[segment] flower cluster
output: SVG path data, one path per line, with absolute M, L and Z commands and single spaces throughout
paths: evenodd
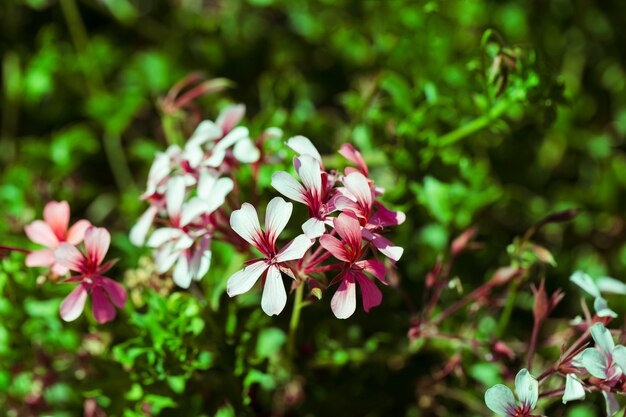
M 92 299 L 92 308 L 95 319 L 100 323 L 105 323 L 114 319 L 117 313 L 114 306 L 123 309 L 127 298 L 126 290 L 118 283 L 103 275 L 114 265 L 115 261 L 103 263 L 110 244 L 110 234 L 106 229 L 94 227 L 86 220 L 80 220 L 69 228 L 70 210 L 67 202 L 49 202 L 44 209 L 44 221 L 36 220 L 25 227 L 25 233 L 33 242 L 45 246 L 46 249 L 30 252 L 25 260 L 28 267 L 48 267 L 55 276 L 63 276 L 73 272 L 70 277 L 63 280 L 64 283 L 75 283 L 79 285 L 61 302 L 60 315 L 66 321 L 72 321 L 79 317 L 84 308 L 88 294 Z M 84 241 L 85 253 L 81 252 L 77 246 Z
M 230 226 L 240 237 L 260 252 L 262 257 L 252 260 L 240 271 L 234 274 L 227 283 L 227 292 L 231 297 L 248 291 L 261 276 L 263 285 L 262 308 L 269 315 L 279 314 L 286 305 L 286 292 L 281 276 L 281 272 L 296 280 L 295 287 L 305 282 L 315 289 L 325 284 L 316 280 L 312 283 L 311 278 L 332 270 L 339 271 L 328 285 L 339 284 L 331 302 L 331 308 L 336 317 L 343 319 L 351 316 L 356 308 L 356 283 L 360 287 L 364 309 L 368 311 L 381 303 L 382 293 L 366 274 L 371 275 L 385 285 L 386 265 L 379 257 L 389 258 L 391 266 L 401 257 L 403 249 L 395 245 L 383 236 L 388 227 L 400 224 L 405 220 L 404 214 L 387 209 L 377 198 L 384 192 L 369 177 L 368 168 L 359 152 L 350 145 L 344 145 L 339 152 L 357 167 L 347 167 L 344 172 L 325 170 L 321 155 L 309 139 L 298 135 L 287 141 L 287 146 L 298 154 L 292 162 L 299 181 L 287 172 L 275 172 L 272 177 L 272 186 L 285 197 L 307 206 L 308 216 L 301 226 L 302 233 L 278 251 L 275 242 L 291 217 L 293 205 L 278 197 L 273 199 L 266 208 L 264 231 L 260 226 L 255 208 L 247 203 L 231 214 Z M 321 265 L 331 257 L 340 262 Z

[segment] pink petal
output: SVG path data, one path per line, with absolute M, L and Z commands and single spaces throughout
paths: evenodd
M 264 271 L 269 267 L 262 259 L 261 261 L 257 261 L 247 266 L 234 274 L 228 279 L 227 286 L 227 294 L 231 297 L 244 293 L 250 290 Z
M 86 220 L 79 220 L 73 225 L 69 228 L 66 238 L 67 242 L 73 245 L 78 245 L 82 241 L 83 241 L 86 230 L 91 226 L 90 222 Z
M 185 196 L 186 190 L 185 180 L 181 177 L 174 177 L 167 183 L 166 198 L 166 206 L 169 217 L 176 225 L 180 218 L 181 211 Z
M 109 233 L 106 229 L 94 227 L 93 226 L 88 228 L 85 234 L 84 240 L 88 258 L 90 259 L 93 265 L 100 265 L 102 262 L 109 248 L 111 237 Z
M 314 242 L 309 238 L 303 234 L 298 236 L 281 249 L 281 251 L 276 255 L 275 260 L 278 262 L 285 262 L 290 260 L 301 259 Z
M 115 281 L 107 277 L 101 277 L 101 285 L 108 295 L 110 299 L 118 308 L 123 309 L 127 299 L 127 293 L 125 289 L 122 285 Z
M 350 257 L 348 253 L 341 242 L 333 236 L 328 235 L 324 235 L 320 237 L 319 242 L 322 247 L 336 258 L 342 261 L 347 262 L 351 262 Z
M 102 324 L 110 321 L 114 319 L 116 315 L 116 311 L 110 300 L 107 297 L 104 291 L 99 287 L 97 286 L 92 288 L 92 309 L 94 317 L 98 323 Z
M 156 206 L 150 206 L 142 215 L 137 222 L 131 229 L 129 236 L 131 242 L 136 246 L 143 246 L 144 243 L 149 230 L 153 223 L 158 211 Z
M 60 309 L 60 315 L 63 320 L 68 322 L 73 321 L 79 317 L 83 311 L 87 296 L 87 291 L 84 285 L 82 284 L 76 288 L 65 298 L 61 304 Z
M 48 224 L 40 220 L 37 220 L 25 226 L 25 232 L 29 239 L 35 243 L 54 249 L 59 245 L 59 241 L 55 234 Z
M 55 262 L 54 251 L 49 249 L 40 250 L 31 252 L 26 256 L 25 262 L 26 266 L 31 267 L 48 267 L 52 266 Z
M 259 249 L 257 242 L 261 242 L 262 234 L 256 210 L 250 203 L 244 203 L 240 209 L 232 212 L 230 220 L 230 224 L 233 230 L 246 241 Z
M 356 291 L 354 279 L 351 274 L 346 274 L 345 278 L 341 282 L 331 301 L 331 308 L 335 316 L 340 319 L 345 319 L 351 316 L 356 311 Z
M 357 272 L 355 275 L 358 282 L 361 290 L 363 306 L 365 311 L 369 312 L 371 308 L 379 305 L 382 301 L 382 293 L 374 283 L 368 278 L 364 274 Z
M 367 176 L 368 174 L 368 168 L 359 151 L 356 150 L 351 144 L 345 144 L 341 146 L 338 152 L 347 159 L 359 167 L 363 174 Z
M 286 197 L 292 200 L 305 204 L 307 204 L 306 195 L 306 191 L 302 185 L 288 173 L 280 170 L 272 175 L 271 184 L 273 188 Z
M 277 238 L 286 226 L 292 214 L 294 204 L 286 202 L 282 197 L 274 197 L 269 203 L 266 208 L 265 225 L 265 229 L 266 235 L 270 244 L 273 248 Z
M 284 308 L 286 304 L 287 297 L 281 274 L 278 268 L 273 265 L 269 267 L 263 290 L 261 305 L 264 312 L 270 316 L 280 314 Z
M 52 201 L 45 206 L 43 215 L 44 219 L 48 224 L 59 240 L 64 240 L 69 225 L 70 211 L 69 204 L 65 201 L 58 202 Z
M 394 262 L 399 260 L 403 254 L 403 248 L 395 245 L 390 241 L 381 235 L 376 233 L 372 233 L 364 228 L 363 230 L 363 237 L 368 240 L 383 254 Z
M 60 244 L 58 248 L 54 251 L 56 262 L 62 266 L 67 268 L 73 271 L 80 272 L 85 272 L 85 264 L 86 260 L 84 256 L 77 248 L 70 244 L 65 242 Z
M 371 207 L 372 203 L 372 191 L 369 183 L 367 179 L 364 175 L 359 172 L 354 172 L 344 177 L 343 181 L 344 185 L 351 195 L 353 195 L 358 203 L 363 207 Z
M 386 269 L 384 263 L 380 261 L 376 260 L 365 260 L 356 262 L 356 266 L 371 274 L 379 280 L 384 284 L 387 284 L 385 280 Z
M 341 213 L 333 222 L 335 229 L 339 235 L 355 252 L 361 250 L 362 235 L 359 221 L 354 216 L 347 213 Z
M 318 151 L 313 144 L 309 139 L 303 136 L 294 136 L 287 141 L 286 145 L 297 153 L 301 155 L 307 155 L 311 156 L 317 160 L 321 163 L 322 162 L 322 158 Z
M 321 169 L 318 161 L 313 157 L 309 155 L 303 155 L 299 158 L 294 158 L 294 165 L 306 189 L 312 194 L 318 198 L 321 194 L 322 185 L 321 174 Z
M 382 204 L 378 202 L 375 202 L 376 211 L 368 222 L 376 226 L 382 227 L 393 226 L 402 224 L 406 220 L 406 216 L 403 212 L 390 210 Z
M 56 275 L 61 276 L 66 275 L 69 271 L 69 269 L 68 268 L 61 265 L 59 263 L 56 263 L 52 266 L 51 271 Z
M 222 129 L 224 135 L 231 131 L 243 118 L 245 114 L 245 105 L 241 104 L 233 105 L 228 107 L 221 112 L 216 120 L 216 124 Z

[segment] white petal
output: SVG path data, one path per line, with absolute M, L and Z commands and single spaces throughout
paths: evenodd
M 564 393 L 562 399 L 563 404 L 565 404 L 569 401 L 581 400 L 585 398 L 585 393 L 584 388 L 582 384 L 576 375 L 572 374 L 566 374 L 566 381 Z
M 215 168 L 220 166 L 224 160 L 226 154 L 225 150 L 218 150 L 214 149 L 211 154 L 209 158 L 205 161 L 202 164 L 206 166 Z
M 372 192 L 369 184 L 366 177 L 362 173 L 358 172 L 353 172 L 348 175 L 344 177 L 343 182 L 346 188 L 349 192 L 361 205 L 366 206 L 371 206 L 372 202 Z
M 538 398 L 538 381 L 529 373 L 527 369 L 521 369 L 516 376 L 515 381 L 516 390 L 518 398 L 522 404 L 526 405 L 527 408 L 531 410 L 535 408 Z
M 597 286 L 591 277 L 587 274 L 581 271 L 575 271 L 570 277 L 570 281 L 577 285 L 589 294 L 594 297 L 600 297 L 600 292 Z
M 220 112 L 216 120 L 216 124 L 224 131 L 227 132 L 231 130 L 241 121 L 244 116 L 245 112 L 245 105 L 240 104 L 229 106 Z
M 622 373 L 626 373 L 626 347 L 622 345 L 618 345 L 613 349 L 612 353 L 613 361 L 619 366 L 622 371 Z
M 157 272 L 164 273 L 171 269 L 174 264 L 180 255 L 180 251 L 173 250 L 173 244 L 169 243 L 159 249 L 155 251 L 154 257 L 155 259 L 155 264 Z
M 243 138 L 236 143 L 233 149 L 233 154 L 235 158 L 239 161 L 243 163 L 253 163 L 259 160 L 260 156 L 260 151 L 250 138 Z
M 340 284 L 331 301 L 331 308 L 335 316 L 340 319 L 346 319 L 354 313 L 356 309 L 356 286 L 354 280 L 343 279 Z
M 287 297 L 281 274 L 278 268 L 274 266 L 270 266 L 267 275 L 264 286 L 261 303 L 262 309 L 269 316 L 280 314 L 284 308 L 286 304 Z
M 598 378 L 604 379 L 608 377 L 606 372 L 608 364 L 605 356 L 595 348 L 587 348 L 577 357 L 577 361 L 592 375 Z
M 626 295 L 626 284 L 614 278 L 608 277 L 600 277 L 597 284 L 601 292 L 606 292 L 610 293 Z
M 500 384 L 498 384 L 488 389 L 485 393 L 485 403 L 489 409 L 495 413 L 505 417 L 512 417 L 516 406 L 515 403 L 515 399 L 512 391 L 507 386 Z
M 166 205 L 168 214 L 173 221 L 177 221 L 179 218 L 185 196 L 186 189 L 185 182 L 184 178 L 178 177 L 173 177 L 168 183 L 166 194 Z
M 606 412 L 608 417 L 611 417 L 617 413 L 620 409 L 621 408 L 619 402 L 618 402 L 615 394 L 611 393 L 607 393 L 606 391 L 602 391 L 602 393 L 605 399 L 606 405 Z
M 617 313 L 610 309 L 605 299 L 601 297 L 597 297 L 594 301 L 594 309 L 598 317 L 610 317 L 615 318 L 618 316 Z
M 313 217 L 308 220 L 302 225 L 302 229 L 306 236 L 312 239 L 319 237 L 325 233 L 325 224 L 322 220 Z
M 225 151 L 233 145 L 239 141 L 245 138 L 249 138 L 249 132 L 248 128 L 240 126 L 235 128 L 231 131 L 215 145 L 214 152 Z
M 194 280 L 198 281 L 202 279 L 208 272 L 210 268 L 212 253 L 210 247 L 211 242 L 210 238 L 203 238 L 195 252 L 190 264 L 191 273 Z
M 266 209 L 265 224 L 265 229 L 266 235 L 271 244 L 275 243 L 277 238 L 286 226 L 291 216 L 294 204 L 286 202 L 282 197 L 274 197 L 269 203 Z
M 268 268 L 268 264 L 264 261 L 257 261 L 247 266 L 234 274 L 228 279 L 227 286 L 227 294 L 232 297 L 249 291 L 259 278 L 264 271 Z
M 131 242 L 136 246 L 143 246 L 144 243 L 149 230 L 156 216 L 158 209 L 154 206 L 150 206 L 141 216 L 135 225 L 131 229 L 129 236 Z
M 321 180 L 321 171 L 319 163 L 315 158 L 309 155 L 303 155 L 295 160 L 298 165 L 297 171 L 306 189 L 311 192 L 315 192 L 317 196 L 321 195 L 321 189 L 322 185 Z
M 196 145 L 188 144 L 185 148 L 183 156 L 184 160 L 186 160 L 192 168 L 197 168 L 205 157 L 205 152 L 200 146 Z
M 202 169 L 199 176 L 197 188 L 197 196 L 203 199 L 208 199 L 211 195 L 212 190 L 219 176 L 215 171 L 207 169 Z
M 615 345 L 611 333 L 606 329 L 602 323 L 595 323 L 591 329 L 591 334 L 593 338 L 596 343 L 596 347 L 601 351 L 607 354 L 611 353 Z
M 278 262 L 283 262 L 297 259 L 301 259 L 309 248 L 313 245 L 314 241 L 307 236 L 303 234 L 298 236 L 289 243 L 276 255 L 275 260 Z
M 218 125 L 212 121 L 208 120 L 204 120 L 199 124 L 194 132 L 187 142 L 187 145 L 194 146 L 199 146 L 209 141 L 217 139 L 223 135 L 222 130 Z
M 321 162 L 322 158 L 318 151 L 313 144 L 309 139 L 303 136 L 294 136 L 287 141 L 286 145 L 297 153 L 301 155 L 307 155 L 311 156 Z
M 176 263 L 176 266 L 173 273 L 173 279 L 176 284 L 177 285 L 182 288 L 189 288 L 191 281 L 192 277 L 189 268 L 189 261 L 187 252 L 181 255 Z
M 180 226 L 182 227 L 192 222 L 201 215 L 208 212 L 207 210 L 208 204 L 206 200 L 196 197 L 194 197 L 188 202 L 183 206 L 180 219 Z
M 148 240 L 146 245 L 149 247 L 156 248 L 161 246 L 167 242 L 178 239 L 184 234 L 180 229 L 174 228 L 166 227 L 164 228 L 156 229 L 152 234 Z
M 233 190 L 234 186 L 232 179 L 225 177 L 219 179 L 216 181 L 212 190 L 211 195 L 207 196 L 207 212 L 212 213 L 224 204 L 225 201 L 228 194 Z
M 305 190 L 303 186 L 287 172 L 280 171 L 274 173 L 272 176 L 271 183 L 272 187 L 289 199 L 305 204 L 307 204 L 305 197 Z
M 256 245 L 255 240 L 259 240 L 261 234 L 261 230 L 256 210 L 250 203 L 243 203 L 241 209 L 233 211 L 231 215 L 230 222 L 231 228 L 240 236 L 249 243 L 254 246 Z

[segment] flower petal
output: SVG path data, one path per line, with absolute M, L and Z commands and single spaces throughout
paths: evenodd
M 286 226 L 292 214 L 294 204 L 286 202 L 282 197 L 274 197 L 269 203 L 266 209 L 265 222 L 265 232 L 270 245 L 274 245 L 278 237 Z
M 373 198 L 371 188 L 367 179 L 364 175 L 359 172 L 353 172 L 343 178 L 344 185 L 349 192 L 362 207 L 371 207 Z
M 302 229 L 305 235 L 311 239 L 315 239 L 323 235 L 326 231 L 325 226 L 325 222 L 317 218 L 313 217 L 308 220 L 302 225 Z
M 94 317 L 98 323 L 102 324 L 110 321 L 114 319 L 116 315 L 116 311 L 114 307 L 101 288 L 96 286 L 92 288 L 92 309 Z
M 322 158 L 318 151 L 313 144 L 309 139 L 303 136 L 295 136 L 291 138 L 286 142 L 287 146 L 297 153 L 301 155 L 307 155 L 311 156 L 317 160 L 321 163 L 322 162 Z
M 592 375 L 598 378 L 604 379 L 608 377 L 606 372 L 608 365 L 606 357 L 599 351 L 594 348 L 587 348 L 578 356 L 576 360 Z
M 123 309 L 127 299 L 127 293 L 125 289 L 122 285 L 115 281 L 107 277 L 101 277 L 101 285 L 108 295 L 113 304 L 119 308 Z
M 605 276 L 598 279 L 597 283 L 598 287 L 601 292 L 606 292 L 616 294 L 626 295 L 626 284 L 614 278 Z
M 258 243 L 262 237 L 262 234 L 256 210 L 250 203 L 243 203 L 242 208 L 232 212 L 230 219 L 231 228 L 248 243 L 258 248 Z
M 354 274 L 361 290 L 362 299 L 363 307 L 366 312 L 369 312 L 371 308 L 378 306 L 382 301 L 382 294 L 379 288 L 368 278 L 363 274 L 358 272 Z
M 361 228 L 358 220 L 347 213 L 341 213 L 338 217 L 333 220 L 334 227 L 338 234 L 355 252 L 360 250 L 362 241 L 362 237 Z
M 331 301 L 331 308 L 335 316 L 340 319 L 345 319 L 351 316 L 356 311 L 356 288 L 354 278 L 348 273 L 341 282 Z
M 156 266 L 157 272 L 164 273 L 171 269 L 174 264 L 180 255 L 181 250 L 174 249 L 174 244 L 170 242 L 170 243 L 165 244 L 155 251 L 154 257 Z
M 217 142 L 213 150 L 214 153 L 220 153 L 225 152 L 229 148 L 241 140 L 244 140 L 245 138 L 249 138 L 249 131 L 247 127 L 240 126 L 233 129 L 225 136 Z
M 195 251 L 193 256 L 190 262 L 190 267 L 192 278 L 197 281 L 201 280 L 208 272 L 210 268 L 211 260 L 212 256 L 211 247 L 211 241 L 210 237 L 203 237 Z
M 78 220 L 75 224 L 71 226 L 67 233 L 66 240 L 69 244 L 76 245 L 83 241 L 86 230 L 92 225 L 88 220 Z
M 260 260 L 249 265 L 234 274 L 228 279 L 227 286 L 227 294 L 231 297 L 244 293 L 250 290 L 264 271 L 268 268 L 268 264 L 264 261 Z
M 362 171 L 364 175 L 368 175 L 368 168 L 359 151 L 355 149 L 352 145 L 348 144 L 343 144 L 339 150 L 338 153 L 342 155 L 351 162 L 358 166 L 361 171 Z
M 174 177 L 167 183 L 166 198 L 166 206 L 169 217 L 176 225 L 179 220 L 186 191 L 185 179 L 181 177 Z
M 174 241 L 180 239 L 185 233 L 180 229 L 167 227 L 157 229 L 153 232 L 148 240 L 146 245 L 152 248 L 156 248 L 160 247 L 168 242 Z
M 84 242 L 88 257 L 94 265 L 100 265 L 104 259 L 109 248 L 111 237 L 108 231 L 104 228 L 98 228 L 93 226 L 88 228 L 85 233 Z
M 515 380 L 516 391 L 519 400 L 527 409 L 532 410 L 535 408 L 538 398 L 538 381 L 529 373 L 527 369 L 522 369 L 517 373 Z
M 303 234 L 295 238 L 279 251 L 275 258 L 276 262 L 283 262 L 302 258 L 308 249 L 312 246 L 314 242 L 309 238 Z
M 605 299 L 601 297 L 597 297 L 594 301 L 594 309 L 598 317 L 610 317 L 615 318 L 618 316 L 617 313 L 610 309 Z
M 194 132 L 187 142 L 186 146 L 194 147 L 198 147 L 206 142 L 215 140 L 219 138 L 224 134 L 221 128 L 217 124 L 212 121 L 208 120 L 204 120 L 198 124 Z
M 495 413 L 505 417 L 513 417 L 516 407 L 513 393 L 506 385 L 498 384 L 486 390 L 484 400 L 487 407 Z
M 317 197 L 321 196 L 322 190 L 321 168 L 318 160 L 309 155 L 303 155 L 298 158 L 294 158 L 294 164 L 303 184 L 307 191 Z
M 52 201 L 47 203 L 44 209 L 43 215 L 44 219 L 48 224 L 59 240 L 64 240 L 69 225 L 70 213 L 70 209 L 69 204 L 65 201 L 58 202 Z
M 233 148 L 233 155 L 239 162 L 248 164 L 256 162 L 259 160 L 261 154 L 260 151 L 253 141 L 248 137 L 246 137 L 236 142 Z
M 606 329 L 602 323 L 595 323 L 591 328 L 591 333 L 592 337 L 596 343 L 596 347 L 602 352 L 606 354 L 610 354 L 615 346 L 611 333 Z
M 562 399 L 563 404 L 565 404 L 569 401 L 581 400 L 585 398 L 585 391 L 583 386 L 581 382 L 575 374 L 566 374 L 566 381 L 564 393 Z
M 54 251 L 50 249 L 40 250 L 31 252 L 26 256 L 25 263 L 27 267 L 49 267 L 53 265 L 55 261 Z
M 245 105 L 241 104 L 233 105 L 228 107 L 221 111 L 216 120 L 216 124 L 221 128 L 224 134 L 226 134 L 232 130 L 243 118 L 245 114 Z
M 25 232 L 29 239 L 35 243 L 54 249 L 59 245 L 59 241 L 54 232 L 46 222 L 39 220 L 37 220 L 25 226 Z
M 131 243 L 138 247 L 143 246 L 144 243 L 149 230 L 153 223 L 158 211 L 156 206 L 150 206 L 141 216 L 135 225 L 131 229 L 129 236 Z
M 385 280 L 386 270 L 385 266 L 383 262 L 378 260 L 364 260 L 362 261 L 356 262 L 355 266 L 356 265 L 361 268 L 366 272 L 370 273 L 379 280 L 383 284 L 387 285 Z
M 595 298 L 600 296 L 600 292 L 597 286 L 591 277 L 587 274 L 581 271 L 575 271 L 570 277 L 570 281 L 577 285 L 589 294 Z
M 184 251 L 179 258 L 174 269 L 173 274 L 173 279 L 176 284 L 180 287 L 185 289 L 189 288 L 192 278 L 189 268 L 189 258 L 188 251 Z
M 626 374 L 626 347 L 622 345 L 618 345 L 613 349 L 612 354 L 613 361 L 620 367 L 620 368 L 622 372 Z
M 333 236 L 327 234 L 319 237 L 319 242 L 322 247 L 330 253 L 336 258 L 342 261 L 346 262 L 350 262 L 350 256 L 344 247 L 342 243 L 338 239 Z
M 280 314 L 284 308 L 286 304 L 287 297 L 281 274 L 279 270 L 276 266 L 273 265 L 269 267 L 264 285 L 261 303 L 262 309 L 269 316 Z
M 61 304 L 60 309 L 60 315 L 63 320 L 69 322 L 73 321 L 78 318 L 81 314 L 84 308 L 85 303 L 87 298 L 87 291 L 86 287 L 82 284 L 77 287 L 67 296 L 65 298 Z
M 602 391 L 602 393 L 605 399 L 606 405 L 606 413 L 608 417 L 611 417 L 617 413 L 622 408 L 617 400 L 616 395 L 612 393 L 607 393 L 606 391 Z
M 86 260 L 83 254 L 74 246 L 68 243 L 61 243 L 54 253 L 56 261 L 60 265 L 69 269 L 73 271 L 80 272 L 84 272 L 85 268 L 85 264 Z
M 377 249 L 377 250 L 390 259 L 394 261 L 398 261 L 402 257 L 404 250 L 401 246 L 396 246 L 390 241 L 383 236 L 377 233 L 373 233 L 363 228 L 363 237 L 371 242 Z
M 271 180 L 271 184 L 273 188 L 286 197 L 292 200 L 305 204 L 307 204 L 306 196 L 306 192 L 303 186 L 294 178 L 289 173 L 282 171 L 273 173 Z

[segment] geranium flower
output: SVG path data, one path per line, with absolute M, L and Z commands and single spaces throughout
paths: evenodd
M 309 238 L 314 239 L 325 233 L 325 225 L 329 214 L 336 210 L 330 200 L 331 194 L 327 174 L 321 170 L 319 161 L 307 154 L 294 158 L 294 166 L 302 182 L 302 184 L 286 172 L 282 171 L 273 174 L 271 182 L 273 187 L 283 195 L 295 201 L 305 204 L 308 208 L 310 218 L 302 226 L 302 230 Z
M 378 288 L 363 272 L 368 272 L 378 279 L 382 283 L 386 285 L 384 264 L 380 261 L 374 260 L 361 260 L 363 252 L 361 227 L 358 220 L 352 214 L 342 213 L 333 222 L 335 231 L 341 237 L 341 241 L 333 236 L 327 234 L 320 237 L 320 244 L 337 259 L 344 262 L 342 272 L 333 279 L 332 283 L 341 282 L 331 301 L 331 308 L 336 317 L 342 319 L 350 317 L 356 309 L 356 283 L 358 282 L 361 291 L 364 310 L 368 313 L 371 308 L 379 305 L 382 300 L 382 293 Z
M 517 374 L 515 380 L 515 385 L 517 396 L 520 402 L 516 402 L 514 395 L 510 388 L 502 384 L 498 384 L 488 389 L 485 393 L 485 402 L 488 408 L 497 414 L 506 417 L 529 417 L 534 409 L 538 400 L 538 382 L 526 369 L 522 369 Z
M 91 226 L 86 230 L 84 238 L 86 255 L 69 243 L 61 243 L 55 252 L 56 261 L 60 264 L 72 271 L 80 274 L 71 277 L 64 282 L 78 282 L 79 286 L 66 297 L 61 304 L 60 313 L 63 320 L 72 321 L 79 317 L 83 310 L 88 295 L 91 294 L 94 319 L 100 323 L 105 323 L 114 319 L 116 315 L 114 305 L 119 308 L 123 308 L 127 298 L 126 290 L 118 283 L 103 275 L 113 266 L 114 262 L 109 262 L 102 264 L 110 244 L 110 233 L 105 229 Z
M 303 136 L 300 135 L 289 138 L 285 144 L 295 152 L 301 156 L 306 155 L 311 156 L 319 162 L 321 168 L 323 169 L 323 165 L 322 158 L 319 152 L 312 142 L 307 138 Z
M 80 220 L 68 229 L 70 217 L 70 209 L 69 204 L 65 201 L 58 202 L 53 201 L 46 204 L 43 214 L 44 221 L 37 220 L 25 226 L 25 232 L 29 239 L 35 243 L 45 246 L 47 249 L 39 250 L 31 252 L 27 255 L 25 262 L 28 267 L 51 267 L 52 272 L 58 275 L 67 275 L 68 269 L 56 262 L 54 252 L 61 243 L 67 242 L 73 245 L 77 245 L 83 240 L 86 229 L 91 225 L 89 221 L 85 220 Z
M 265 230 L 261 229 L 256 210 L 250 203 L 244 203 L 240 209 L 233 212 L 230 219 L 231 228 L 247 242 L 261 252 L 263 257 L 248 262 L 246 267 L 232 275 L 227 282 L 227 294 L 232 297 L 249 291 L 262 275 L 263 292 L 261 304 L 264 312 L 269 315 L 278 315 L 284 308 L 286 304 L 286 291 L 282 280 L 281 271 L 293 276 L 285 262 L 302 258 L 313 242 L 305 235 L 299 235 L 279 251 L 276 248 L 277 238 L 284 229 L 292 214 L 293 204 L 279 197 L 274 197 L 267 206 L 265 218 Z
M 564 392 L 562 399 L 563 405 L 570 401 L 581 400 L 585 398 L 585 392 L 584 387 L 582 381 L 574 374 L 570 373 L 566 375 L 566 382 Z

